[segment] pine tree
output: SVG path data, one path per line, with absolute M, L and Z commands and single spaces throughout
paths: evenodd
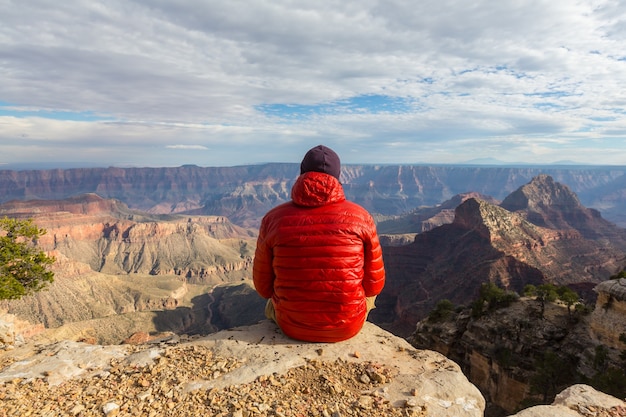
M 54 273 L 47 268 L 54 263 L 55 259 L 46 255 L 37 245 L 38 238 L 45 234 L 46 230 L 38 227 L 29 219 L 18 219 L 5 217 L 0 219 L 0 299 L 18 299 L 43 289 L 54 280 Z

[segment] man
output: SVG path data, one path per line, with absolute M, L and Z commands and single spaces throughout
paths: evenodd
M 253 267 L 253 279 L 256 290 L 262 297 L 267 299 L 266 316 L 274 320 L 287 336 L 299 340 L 315 342 L 335 342 L 351 338 L 361 330 L 376 295 L 382 291 L 385 279 L 382 251 L 372 217 L 363 207 L 346 200 L 340 181 L 340 159 L 334 151 L 322 144 L 309 150 L 301 163 L 301 173 L 291 191 L 291 201 L 275 207 L 266 214 L 261 224 Z

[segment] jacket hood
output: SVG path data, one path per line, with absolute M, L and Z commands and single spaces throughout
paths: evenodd
M 343 188 L 338 179 L 333 176 L 328 174 L 311 171 L 300 175 L 297 179 L 291 191 L 291 197 L 293 202 L 298 205 L 308 207 L 315 207 L 333 203 L 340 202 L 345 200 L 345 196 Z

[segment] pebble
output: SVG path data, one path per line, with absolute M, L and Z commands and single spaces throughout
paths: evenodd
M 105 403 L 102 407 L 102 409 L 103 413 L 107 416 L 116 416 L 120 406 L 113 402 L 108 402 L 110 403 Z

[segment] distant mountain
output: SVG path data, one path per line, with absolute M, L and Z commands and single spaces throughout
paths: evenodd
M 583 207 L 568 187 L 555 182 L 550 176 L 540 175 L 507 197 L 500 206 L 475 198 L 467 199 L 455 209 L 454 221 L 418 235 L 413 243 L 403 246 L 384 247 L 385 265 L 389 279 L 377 302 L 378 307 L 370 316 L 372 321 L 397 333 L 406 335 L 411 332 L 415 323 L 426 316 L 440 299 L 448 299 L 457 304 L 463 304 L 476 297 L 480 284 L 490 281 L 501 287 L 521 293 L 526 284 L 540 284 L 546 282 L 562 285 L 598 284 L 622 268 L 626 262 L 626 232 L 598 216 L 597 211 Z M 504 208 L 504 204 L 515 211 Z
M 617 238 L 623 238 L 623 232 L 607 221 L 603 220 L 598 210 L 585 208 L 580 202 L 577 197 L 569 188 L 557 183 L 550 177 L 544 174 L 537 177 L 508 196 L 503 200 L 500 206 L 512 212 L 518 213 L 534 224 L 552 229 L 565 230 L 572 229 L 577 230 L 587 239 L 597 239 L 618 234 Z
M 104 198 L 112 198 L 122 201 L 132 209 L 161 214 L 183 213 L 227 216 L 231 222 L 244 227 L 258 227 L 261 217 L 271 208 L 290 199 L 290 190 L 299 172 L 299 164 L 273 164 L 205 168 L 191 165 L 174 168 L 99 168 L 39 170 L 0 170 L 0 203 L 11 200 L 48 199 L 61 199 L 87 193 L 95 193 Z M 554 167 L 525 166 L 513 168 L 502 166 L 387 165 L 343 165 L 341 179 L 348 198 L 362 205 L 372 213 L 383 216 L 395 216 L 410 212 L 421 207 L 434 207 L 460 194 L 475 192 L 501 200 L 534 177 L 545 174 L 570 187 L 586 207 L 597 208 L 607 220 L 626 226 L 626 167 Z
M 509 166 L 513 165 L 516 166 L 523 165 L 527 165 L 527 163 L 520 162 L 516 163 L 510 163 L 499 160 L 495 158 L 476 158 L 460 163 L 460 165 L 488 165 Z

